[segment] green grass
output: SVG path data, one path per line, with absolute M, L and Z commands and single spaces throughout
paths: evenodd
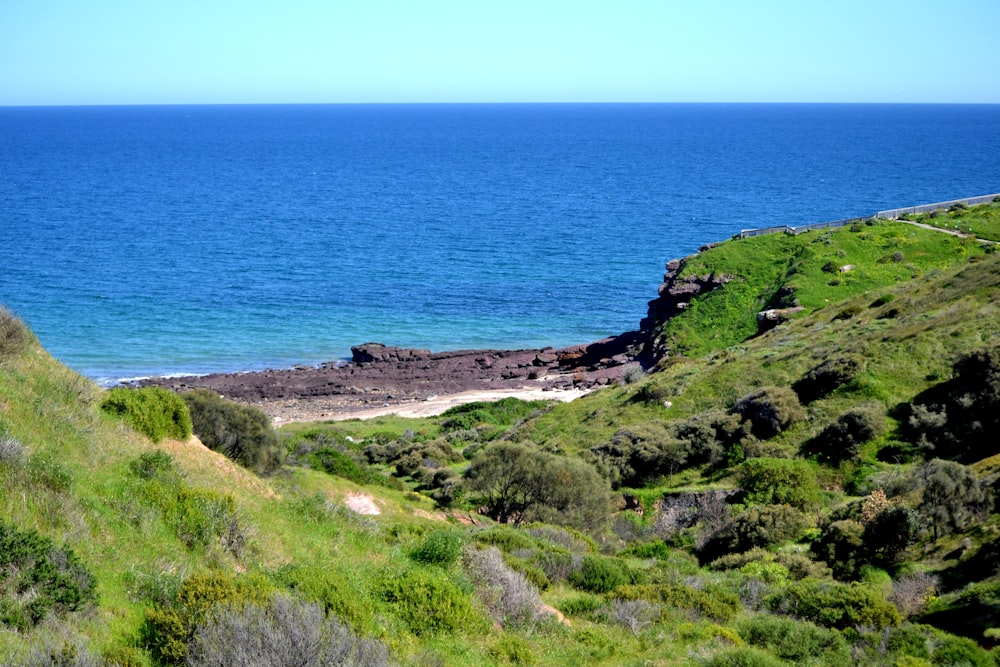
M 954 207 L 948 210 L 937 211 L 925 214 L 903 216 L 904 219 L 925 224 L 944 229 L 972 235 L 978 238 L 1000 242 L 1000 201 L 971 207 Z
M 744 606 L 732 624 L 720 624 L 676 602 L 670 612 L 638 619 L 615 599 L 685 586 L 732 595 L 747 590 L 748 574 L 700 569 L 689 548 L 695 534 L 689 530 L 668 544 L 654 531 L 662 492 L 733 488 L 733 469 L 682 468 L 656 486 L 635 491 L 646 513 L 617 515 L 616 531 L 594 535 L 594 541 L 529 527 L 506 541 L 509 561 L 528 572 L 544 564 L 582 562 L 585 555 L 611 557 L 641 585 L 597 595 L 582 592 L 554 571 L 542 598 L 548 604 L 573 610 L 569 626 L 553 621 L 502 629 L 492 624 L 461 563 L 420 564 L 411 557 L 437 530 L 448 529 L 471 545 L 489 522 L 467 505 L 447 510 L 411 490 L 357 483 L 316 470 L 286 466 L 276 476 L 261 478 L 194 442 L 167 438 L 157 446 L 99 409 L 103 391 L 53 360 L 33 338 L 8 329 L 19 343 L 0 359 L 0 436 L 9 440 L 0 464 L 0 517 L 71 547 L 96 578 L 98 603 L 90 610 L 68 614 L 26 634 L 0 629 L 0 664 L 18 664 L 31 646 L 57 635 L 80 638 L 98 652 L 128 645 L 149 659 L 136 642 L 144 620 L 190 574 L 213 572 L 243 583 L 260 582 L 324 604 L 359 634 L 386 642 L 398 664 L 497 665 L 686 665 L 747 643 L 738 633 L 741 621 L 762 614 Z M 684 419 L 709 410 L 726 410 L 756 387 L 789 386 L 824 359 L 851 353 L 865 360 L 863 372 L 851 382 L 805 406 L 806 418 L 764 443 L 770 456 L 797 456 L 799 445 L 854 405 L 878 402 L 888 411 L 950 375 L 954 358 L 1000 339 L 1000 253 L 988 254 L 977 244 L 899 223 L 885 223 L 858 229 L 731 241 L 690 260 L 684 271 L 730 273 L 738 278 L 698 303 L 664 330 L 686 352 L 634 384 L 604 389 L 571 403 L 556 406 L 507 403 L 477 405 L 435 418 L 290 424 L 280 429 L 287 448 L 316 442 L 357 456 L 368 444 L 401 439 L 443 443 L 454 417 L 468 415 L 451 444 L 459 448 L 502 437 L 573 457 L 609 440 L 618 429 Z M 410 587 L 431 578 L 473 610 L 458 627 L 423 628 L 385 595 L 386 582 L 423 567 L 405 580 Z M 238 554 L 212 539 L 187 540 L 177 526 L 197 519 L 179 498 L 231 499 L 249 546 Z M 833 467 L 807 462 L 819 480 L 822 503 L 814 518 L 842 506 L 854 483 L 871 475 L 899 475 L 906 468 L 874 461 L 877 442 L 866 446 L 864 461 Z M 935 545 L 925 539 L 909 568 L 954 572 L 964 561 L 953 553 L 968 538 L 971 554 L 995 541 L 1000 525 L 995 515 Z M 784 286 L 794 287 L 805 313 L 756 338 L 746 322 Z M 894 665 L 904 654 L 881 649 L 883 639 L 844 633 L 860 663 Z M 167 454 L 176 476 L 170 484 L 137 474 L 133 465 L 144 453 L 161 468 Z M 348 494 L 370 494 L 382 513 L 362 517 L 345 508 Z M 853 271 L 832 273 L 821 270 L 828 263 L 855 264 Z M 948 603 L 963 614 L 961 591 L 949 593 Z M 995 571 L 986 552 L 978 557 L 987 578 Z M 808 543 L 789 543 L 779 553 L 802 553 Z M 976 467 L 984 476 L 997 468 L 995 459 Z M 448 463 L 459 473 L 467 463 Z
M 876 289 L 883 289 L 956 264 L 984 252 L 981 244 L 895 222 L 878 222 L 828 231 L 811 231 L 796 236 L 780 234 L 731 240 L 685 260 L 679 276 L 729 275 L 734 278 L 721 288 L 693 301 L 686 310 L 660 327 L 658 332 L 673 353 L 697 358 L 746 340 L 757 332 L 756 313 L 766 309 L 791 305 L 793 299 L 805 309 L 804 315 Z M 791 296 L 778 297 L 783 288 L 793 291 Z

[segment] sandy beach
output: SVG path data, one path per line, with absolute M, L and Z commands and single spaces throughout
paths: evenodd
M 397 403 L 371 408 L 355 408 L 333 405 L 324 406 L 321 401 L 275 401 L 258 404 L 260 408 L 270 415 L 276 425 L 296 422 L 319 421 L 333 421 L 353 419 L 368 419 L 389 415 L 404 417 L 423 417 L 436 416 L 455 406 L 478 401 L 494 401 L 509 397 L 525 400 L 555 400 L 567 402 L 577 399 L 595 390 L 594 388 L 584 389 L 554 389 L 531 387 L 480 391 L 468 391 L 440 396 L 432 395 L 422 400 Z

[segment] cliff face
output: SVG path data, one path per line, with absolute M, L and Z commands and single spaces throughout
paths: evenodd
M 688 307 L 693 299 L 712 291 L 732 280 L 732 276 L 714 273 L 703 276 L 688 275 L 683 277 L 679 275 L 683 269 L 688 258 L 670 260 L 667 264 L 663 282 L 658 289 L 658 298 L 648 302 L 647 316 L 640 321 L 640 328 L 644 341 L 641 356 L 644 366 L 652 366 L 668 355 L 670 351 L 659 335 L 662 325 Z M 712 246 L 703 246 L 699 252 L 709 249 Z

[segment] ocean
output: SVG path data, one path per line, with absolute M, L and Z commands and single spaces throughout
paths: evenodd
M 727 105 L 723 104 L 515 105 L 331 105 L 0 108 L 0 301 L 26 321 L 51 353 L 78 372 L 105 384 L 128 378 L 310 365 L 350 357 L 350 346 L 370 341 L 435 350 L 559 346 L 590 341 L 636 328 L 661 280 L 665 262 L 751 227 L 808 223 L 871 214 L 879 210 L 1000 191 L 1000 105 Z

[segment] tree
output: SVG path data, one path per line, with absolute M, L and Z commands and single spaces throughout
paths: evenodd
M 935 540 L 942 534 L 964 528 L 981 508 L 989 501 L 989 493 L 982 488 L 974 472 L 968 467 L 952 461 L 934 459 L 920 465 L 914 473 L 914 482 L 922 487 L 923 493 L 918 510 L 922 516 L 930 522 Z
M 504 442 L 489 446 L 478 454 L 464 475 L 464 482 L 473 493 L 480 494 L 485 514 L 502 523 L 519 524 L 536 520 L 582 528 L 594 528 L 606 522 L 611 512 L 611 494 L 608 482 L 599 476 L 594 468 L 581 460 L 562 457 L 532 449 L 522 444 Z

